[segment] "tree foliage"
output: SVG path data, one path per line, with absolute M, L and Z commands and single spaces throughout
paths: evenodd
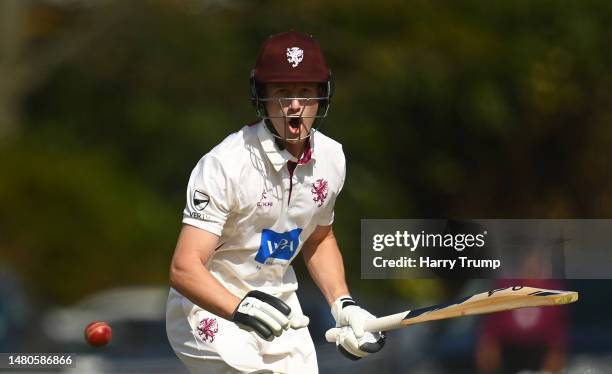
M 38 31 L 27 46 L 28 51 L 50 48 L 67 35 L 88 35 L 53 65 L 19 100 L 23 121 L 17 141 L 3 149 L 2 205 L 0 247 L 32 282 L 60 300 L 68 300 L 93 288 L 125 281 L 146 282 L 163 280 L 178 227 L 188 174 L 198 158 L 223 138 L 255 118 L 249 102 L 248 79 L 260 42 L 269 34 L 293 28 L 314 34 L 325 50 L 336 79 L 336 94 L 323 131 L 343 143 L 349 164 L 347 182 L 337 205 L 336 228 L 352 279 L 359 276 L 359 218 L 410 218 L 453 217 L 476 218 L 561 218 L 608 217 L 612 212 L 612 181 L 607 161 L 612 139 L 612 55 L 610 48 L 612 4 L 602 1 L 427 2 L 423 1 L 329 2 L 314 0 L 288 4 L 274 1 L 166 1 L 69 3 L 34 3 L 28 18 Z M 93 271 L 93 263 L 116 269 L 108 272 Z

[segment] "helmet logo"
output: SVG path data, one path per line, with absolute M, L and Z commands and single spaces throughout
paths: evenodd
M 290 47 L 292 48 L 287 48 L 287 59 L 290 64 L 294 68 L 298 66 L 300 62 L 302 62 L 304 55 L 304 51 L 298 47 Z

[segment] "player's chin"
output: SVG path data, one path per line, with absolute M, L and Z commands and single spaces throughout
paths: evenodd
M 287 143 L 296 144 L 302 143 L 305 142 L 308 137 L 308 134 L 304 134 L 300 136 L 302 137 L 288 137 L 284 139 Z

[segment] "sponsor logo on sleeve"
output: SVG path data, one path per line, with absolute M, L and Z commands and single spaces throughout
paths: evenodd
M 276 262 L 275 260 L 284 260 L 289 261 L 296 255 L 300 242 L 300 233 L 302 232 L 302 228 L 297 228 L 287 232 L 280 233 L 267 229 L 262 230 L 260 247 L 255 258 L 256 261 L 263 264 Z
M 193 203 L 196 210 L 201 211 L 205 209 L 208 205 L 210 201 L 210 196 L 205 193 L 201 191 L 197 190 L 194 191 L 193 199 Z
M 197 219 L 202 221 L 213 222 L 217 222 L 217 220 L 213 219 L 214 218 L 209 215 L 204 213 L 192 212 L 190 214 L 191 219 L 192 218 Z
M 216 222 L 216 220 L 210 215 L 203 212 L 205 208 L 209 205 L 210 199 L 209 195 L 199 190 L 195 190 L 192 199 L 195 210 L 189 212 L 190 217 L 196 219 L 203 221 L 212 222 Z

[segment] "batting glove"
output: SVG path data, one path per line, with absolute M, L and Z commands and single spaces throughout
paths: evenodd
M 270 340 L 281 335 L 283 331 L 290 328 L 297 329 L 305 327 L 309 324 L 309 318 L 301 313 L 294 313 L 288 305 L 278 298 L 266 293 L 255 290 L 246 294 L 237 307 L 232 316 L 232 320 L 240 325 L 253 330 L 262 338 L 266 340 Z
M 352 360 L 358 360 L 372 353 L 376 353 L 382 349 L 385 343 L 385 336 L 383 332 L 372 333 L 364 330 L 365 321 L 376 318 L 370 313 L 356 305 L 355 301 L 349 296 L 342 296 L 335 300 L 332 306 L 332 314 L 336 321 L 336 327 L 340 328 L 340 332 L 337 337 L 336 342 L 337 349 L 345 356 Z

